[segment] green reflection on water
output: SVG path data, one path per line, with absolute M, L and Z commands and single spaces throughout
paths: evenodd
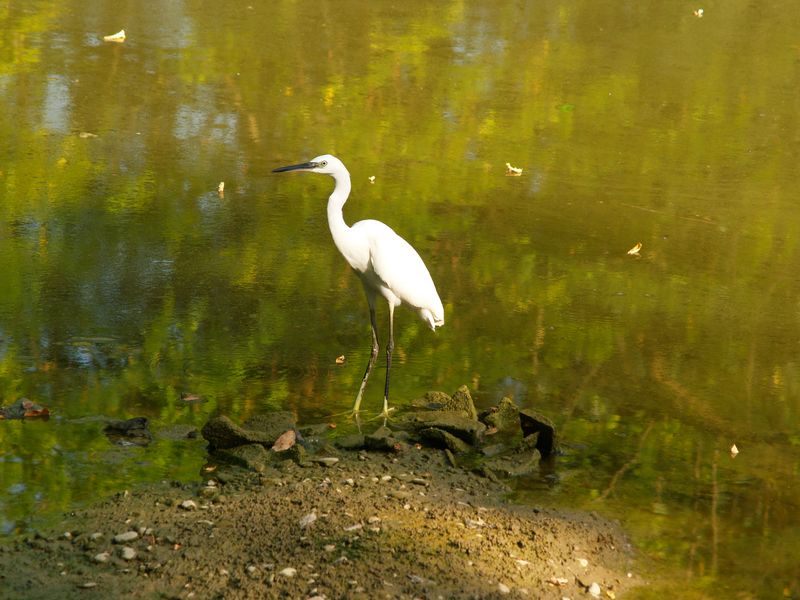
M 309 421 L 350 407 L 370 345 L 361 287 L 331 245 L 323 209 L 331 184 L 323 178 L 273 178 L 271 168 L 331 151 L 343 158 L 355 183 L 345 219 L 384 219 L 421 251 L 445 303 L 447 326 L 434 335 L 408 312 L 398 313 L 394 401 L 469 382 L 485 405 L 507 393 L 554 416 L 568 449 L 553 473 L 518 490 L 521 498 L 573 503 L 624 517 L 641 548 L 669 571 L 689 575 L 696 594 L 800 594 L 791 558 L 798 556 L 800 276 L 798 154 L 796 6 L 785 1 L 757 7 L 740 0 L 706 7 L 702 20 L 684 6 L 650 2 L 479 3 L 475 2 L 228 2 L 213 9 L 195 2 L 93 6 L 43 1 L 0 7 L 0 391 L 4 405 L 24 396 L 51 407 L 55 418 L 41 423 L 0 423 L 0 509 L 4 522 L 23 522 L 148 479 L 196 477 L 203 456 L 202 444 L 158 438 L 150 448 L 121 451 L 110 446 L 92 417 L 148 416 L 157 432 L 177 424 L 198 426 L 216 410 L 240 419 L 259 411 L 288 407 Z M 380 409 L 380 384 L 369 387 L 364 406 Z M 125 44 L 105 44 L 100 39 L 125 27 Z M 207 402 L 189 406 L 180 399 L 183 392 L 201 394 Z M 505 177 L 506 161 L 524 169 L 522 177 Z M 644 243 L 640 259 L 625 254 L 636 242 Z M 727 452 L 733 442 L 742 450 L 735 460 Z

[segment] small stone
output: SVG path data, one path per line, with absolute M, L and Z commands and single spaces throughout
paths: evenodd
M 588 567 L 589 561 L 585 558 L 579 558 L 577 559 L 581 567 L 585 568 Z
M 66 540 L 72 540 L 73 536 L 73 535 L 71 532 L 67 531 L 62 534 L 62 538 Z
M 257 568 L 253 565 L 248 565 L 246 568 L 247 573 L 251 575 L 255 574 L 255 573 L 257 570 Z
M 306 515 L 299 520 L 299 525 L 302 530 L 308 527 L 312 524 L 317 520 L 317 516 L 315 512 L 311 512 Z
M 136 551 L 132 548 L 128 546 L 125 546 L 120 549 L 120 555 L 123 560 L 129 561 L 135 559 L 137 555 Z
M 371 524 L 381 523 L 381 518 L 377 516 L 372 516 L 368 518 L 368 523 Z
M 114 536 L 113 542 L 118 544 L 121 543 L 125 543 L 133 541 L 139 538 L 138 532 L 131 530 Z
M 187 511 L 192 510 L 197 510 L 198 507 L 196 503 L 192 500 L 185 500 L 180 503 L 180 508 Z
M 328 544 L 323 547 L 324 551 L 329 553 L 334 551 L 336 547 L 335 544 Z
M 311 457 L 310 461 L 327 467 L 331 467 L 335 465 L 339 462 L 339 458 L 335 457 Z
M 98 554 L 93 557 L 93 561 L 97 563 L 107 563 L 110 558 L 110 553 L 108 552 L 103 552 Z
M 79 585 L 78 587 L 84 589 L 89 589 L 97 587 L 98 583 L 90 581 L 89 582 L 85 582 Z
M 501 594 L 509 594 L 511 590 L 508 586 L 501 582 L 502 583 L 498 583 L 498 592 Z
M 105 535 L 101 532 L 96 532 L 91 534 L 90 534 L 89 538 L 93 541 L 97 541 L 103 537 Z
M 597 582 L 593 582 L 590 586 L 588 591 L 590 595 L 596 598 L 599 598 L 601 594 L 601 590 L 600 586 Z
M 294 568 L 290 567 L 286 567 L 278 573 L 280 575 L 284 577 L 291 578 L 295 576 L 297 572 L 298 571 Z

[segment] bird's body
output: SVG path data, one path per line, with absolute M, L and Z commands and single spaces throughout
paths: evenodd
M 348 226 L 344 220 L 342 209 L 348 198 L 351 188 L 349 172 L 340 160 L 330 155 L 322 155 L 306 163 L 275 169 L 274 172 L 297 170 L 315 172 L 332 176 L 335 181 L 335 188 L 328 201 L 327 210 L 328 223 L 336 247 L 361 280 L 368 300 L 373 338 L 372 352 L 354 406 L 354 412 L 358 412 L 364 389 L 378 353 L 377 327 L 375 313 L 375 300 L 378 293 L 385 298 L 389 306 L 389 339 L 387 345 L 387 369 L 384 398 L 384 416 L 388 414 L 389 375 L 393 345 L 393 318 L 394 308 L 404 303 L 417 312 L 421 319 L 433 329 L 444 324 L 443 306 L 427 268 L 415 249 L 387 225 L 377 220 L 367 219 Z

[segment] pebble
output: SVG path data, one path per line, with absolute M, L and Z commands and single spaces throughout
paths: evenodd
M 381 518 L 377 516 L 372 516 L 368 518 L 368 523 L 371 524 L 381 523 Z
M 284 577 L 290 578 L 295 576 L 297 572 L 295 568 L 289 567 L 287 567 L 280 571 L 278 574 Z
M 592 582 L 588 590 L 590 595 L 596 598 L 599 598 L 601 594 L 601 590 L 600 585 L 596 582 Z
M 197 503 L 192 500 L 185 500 L 178 506 L 184 510 L 195 510 L 198 508 Z
M 98 583 L 89 581 L 81 584 L 77 587 L 79 587 L 83 589 L 90 589 L 96 587 L 97 587 Z
M 133 541 L 139 538 L 139 532 L 130 530 L 126 532 L 115 535 L 113 539 L 113 543 L 125 543 Z
M 502 583 L 498 583 L 498 592 L 501 594 L 509 594 L 511 590 L 508 586 L 501 582 Z
M 302 530 L 308 527 L 312 524 L 317 520 L 317 516 L 315 512 L 311 512 L 302 517 L 299 521 L 299 525 Z
M 110 556 L 110 552 L 103 552 L 98 554 L 93 557 L 93 560 L 98 563 L 105 563 L 109 560 Z
M 121 558 L 128 561 L 135 559 L 137 555 L 136 551 L 132 548 L 128 546 L 121 547 L 120 554 Z
M 579 558 L 577 559 L 580 565 L 585 568 L 588 567 L 589 562 L 587 559 L 583 558 Z
M 335 550 L 336 546 L 333 544 L 328 544 L 323 547 L 325 552 L 332 552 Z
M 101 532 L 97 532 L 93 533 L 89 536 L 90 540 L 95 541 L 96 541 L 100 539 L 105 535 Z

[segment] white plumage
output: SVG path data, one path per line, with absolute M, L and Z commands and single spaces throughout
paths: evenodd
M 345 223 L 342 210 L 351 190 L 350 175 L 343 163 L 333 155 L 321 155 L 308 162 L 276 169 L 272 172 L 297 171 L 306 171 L 330 175 L 335 179 L 335 186 L 327 204 L 327 216 L 332 237 L 337 248 L 362 281 L 369 306 L 373 341 L 371 355 L 353 409 L 355 413 L 359 412 L 362 395 L 379 350 L 375 309 L 375 299 L 378 293 L 385 298 L 389 307 L 389 336 L 387 344 L 387 366 L 385 386 L 383 415 L 388 416 L 389 378 L 393 346 L 393 315 L 395 307 L 404 304 L 415 310 L 422 320 L 433 329 L 444 324 L 444 311 L 434 283 L 424 263 L 414 248 L 384 223 L 371 219 L 360 221 L 350 226 Z

